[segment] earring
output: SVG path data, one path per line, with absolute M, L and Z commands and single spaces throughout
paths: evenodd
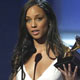
M 50 26 L 51 26 L 50 22 L 49 25 Z

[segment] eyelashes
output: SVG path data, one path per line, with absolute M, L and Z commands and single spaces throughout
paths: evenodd
M 26 22 L 30 22 L 32 20 L 30 19 L 26 19 Z
M 44 17 L 39 17 L 34 20 L 38 21 L 42 21 Z M 26 22 L 30 23 L 32 20 L 33 19 L 26 19 Z
M 37 18 L 38 21 L 40 21 L 44 18 L 42 17 Z

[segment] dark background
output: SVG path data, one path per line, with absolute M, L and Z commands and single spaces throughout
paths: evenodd
M 13 51 L 14 48 L 18 38 L 18 27 L 20 12 L 22 7 L 27 0 L 0 0 L 0 80 L 8 80 L 8 78 L 10 74 L 11 68 L 11 59 Z M 62 37 L 62 39 L 64 39 L 65 35 L 68 40 L 73 39 L 73 38 L 76 34 L 80 34 L 80 8 L 79 10 L 80 6 L 80 0 L 48 0 L 49 2 L 53 7 L 55 13 L 57 17 L 58 25 L 60 33 Z

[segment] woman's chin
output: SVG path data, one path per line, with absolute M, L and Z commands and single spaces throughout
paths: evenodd
M 31 37 L 36 40 L 42 39 L 41 38 L 41 36 L 39 35 L 35 35 Z
M 46 39 L 43 37 L 34 37 L 33 40 L 35 40 L 39 43 L 41 44 L 45 43 Z

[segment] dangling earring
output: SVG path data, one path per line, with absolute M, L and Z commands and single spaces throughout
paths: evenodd
M 51 25 L 51 23 L 49 23 L 49 28 Z

